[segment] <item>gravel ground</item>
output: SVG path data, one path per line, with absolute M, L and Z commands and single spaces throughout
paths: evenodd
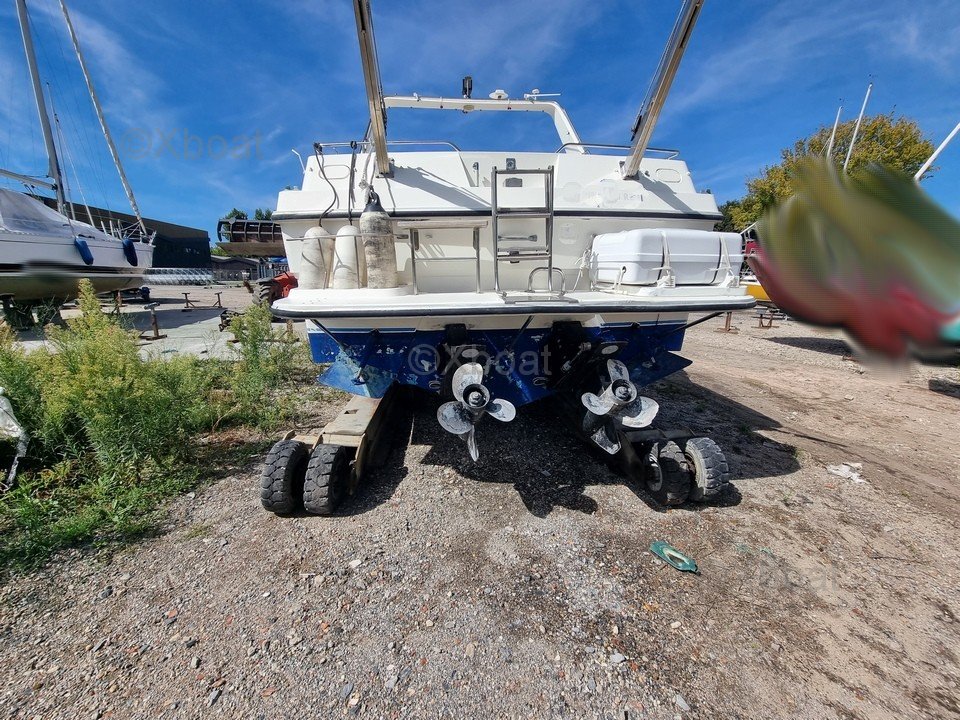
M 592 455 L 558 423 L 552 404 L 524 408 L 513 425 L 485 422 L 478 432 L 482 460 L 471 464 L 460 441 L 437 428 L 434 399 L 417 398 L 397 422 L 392 453 L 336 518 L 273 517 L 258 507 L 258 455 L 205 490 L 173 502 L 164 531 L 109 558 L 79 551 L 66 554 L 42 572 L 10 579 L 0 590 L 0 717 L 33 718 L 567 717 L 572 718 L 928 718 L 959 717 L 958 482 L 960 478 L 960 385 L 956 368 L 915 365 L 891 375 L 843 358 L 847 348 L 835 336 L 787 321 L 768 331 L 741 314 L 736 335 L 717 332 L 718 320 L 691 330 L 685 352 L 695 365 L 652 389 L 663 408 L 662 425 L 683 424 L 717 439 L 728 453 L 736 487 L 719 504 L 664 510 Z M 646 549 L 663 538 L 698 559 L 702 575 L 681 574 L 659 563 Z M 825 468 L 840 462 L 862 462 L 862 482 L 835 476 Z M 318 426 L 337 412 L 330 406 Z

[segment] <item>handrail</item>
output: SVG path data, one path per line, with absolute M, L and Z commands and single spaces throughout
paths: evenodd
M 387 140 L 387 146 L 396 145 L 439 145 L 448 146 L 457 152 L 463 152 L 454 142 L 443 140 Z M 371 145 L 371 141 L 367 140 L 361 140 L 359 141 L 343 141 L 327 143 L 323 142 L 319 143 L 325 150 L 329 149 L 333 149 L 335 154 L 339 154 L 339 148 L 365 147 Z
M 556 155 L 562 152 L 568 147 L 575 146 L 586 148 L 615 149 L 630 150 L 631 146 L 615 144 L 585 143 L 565 143 L 556 151 Z M 678 157 L 681 151 L 672 149 L 647 147 L 645 153 L 653 152 L 662 153 L 669 155 L 666 159 L 672 159 Z
M 387 147 L 397 145 L 427 145 L 446 146 L 460 153 L 464 152 L 460 147 L 451 141 L 445 140 L 387 140 Z M 605 149 L 630 150 L 629 145 L 577 142 L 569 142 L 560 146 L 553 154 L 559 154 L 569 147 L 575 147 Z M 372 143 L 368 140 L 354 141 L 320 142 L 324 149 L 333 149 L 335 154 L 339 154 L 339 149 L 352 147 L 353 145 L 366 147 Z M 645 152 L 650 153 L 661 153 L 667 155 L 666 159 L 674 159 L 680 155 L 680 151 L 675 149 L 650 147 Z M 466 151 L 482 153 L 486 151 Z

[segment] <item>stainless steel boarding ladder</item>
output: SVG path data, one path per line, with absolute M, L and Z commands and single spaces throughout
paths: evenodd
M 494 277 L 495 291 L 505 297 L 507 293 L 500 287 L 499 267 L 502 262 L 515 263 L 525 261 L 546 261 L 546 264 L 534 268 L 528 276 L 527 293 L 547 294 L 558 299 L 565 294 L 565 280 L 562 270 L 553 267 L 554 195 L 554 166 L 545 168 L 525 169 L 499 169 L 493 166 L 491 182 L 491 219 L 494 255 Z M 517 175 L 542 175 L 544 179 L 544 205 L 540 207 L 500 207 L 498 200 L 498 177 Z M 500 219 L 542 219 L 545 224 L 545 242 L 543 246 L 528 250 L 515 248 L 508 250 L 501 249 L 501 240 L 535 240 L 537 236 L 500 236 Z M 547 291 L 533 289 L 533 278 L 540 272 L 547 272 Z M 560 291 L 554 291 L 554 273 L 560 275 Z

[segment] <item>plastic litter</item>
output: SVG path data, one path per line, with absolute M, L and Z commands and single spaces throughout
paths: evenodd
M 13 412 L 12 406 L 8 398 L 4 396 L 4 388 L 0 387 L 0 437 L 6 437 L 17 441 L 17 453 L 5 481 L 0 482 L 0 493 L 5 492 L 11 488 L 16 477 L 19 461 L 26 454 L 28 439 L 24 430 L 17 420 Z
M 862 463 L 857 463 L 845 462 L 838 465 L 828 465 L 826 468 L 829 473 L 842 478 L 847 479 L 857 484 L 865 484 L 867 481 L 860 476 L 863 468 Z
M 681 552 L 665 541 L 654 541 L 650 547 L 650 551 L 656 556 L 672 567 L 680 571 L 699 574 L 699 570 L 695 561 L 690 557 Z

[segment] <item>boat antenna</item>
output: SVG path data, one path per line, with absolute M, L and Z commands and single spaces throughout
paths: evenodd
M 48 159 L 48 175 L 53 181 L 53 191 L 55 191 L 58 211 L 63 215 L 65 208 L 65 199 L 63 187 L 63 178 L 42 88 L 25 0 L 16 0 L 17 12 L 28 66 Z
M 683 4 L 652 81 L 633 126 L 630 153 L 621 170 L 623 178 L 635 177 L 638 173 L 641 161 L 647 149 L 676 73 L 705 0 L 684 0 Z
M 86 85 L 93 105 L 108 147 L 130 205 L 144 238 L 150 238 L 150 233 L 146 226 L 137 203 L 131 186 L 126 176 L 116 147 L 113 140 L 102 108 L 97 95 L 81 49 L 80 44 L 64 0 L 58 0 L 86 83 Z
M 832 151 L 834 144 L 843 107 L 842 100 L 841 97 L 840 103 L 841 103 L 838 109 L 825 156 L 829 160 L 832 155 Z
M 372 141 L 375 152 L 378 173 L 382 176 L 390 176 L 390 164 L 387 152 L 386 135 L 386 113 L 383 97 L 370 5 L 370 0 L 353 0 L 363 72 L 367 94 L 370 117 L 368 136 Z
M 851 159 L 853 150 L 855 145 L 868 102 L 873 88 L 872 80 L 868 85 L 861 109 L 852 136 L 843 167 L 845 173 Z
M 915 175 L 914 180 L 918 183 L 922 177 L 929 169 L 943 151 L 960 131 L 960 123 L 958 123 L 925 163 L 921 167 Z

